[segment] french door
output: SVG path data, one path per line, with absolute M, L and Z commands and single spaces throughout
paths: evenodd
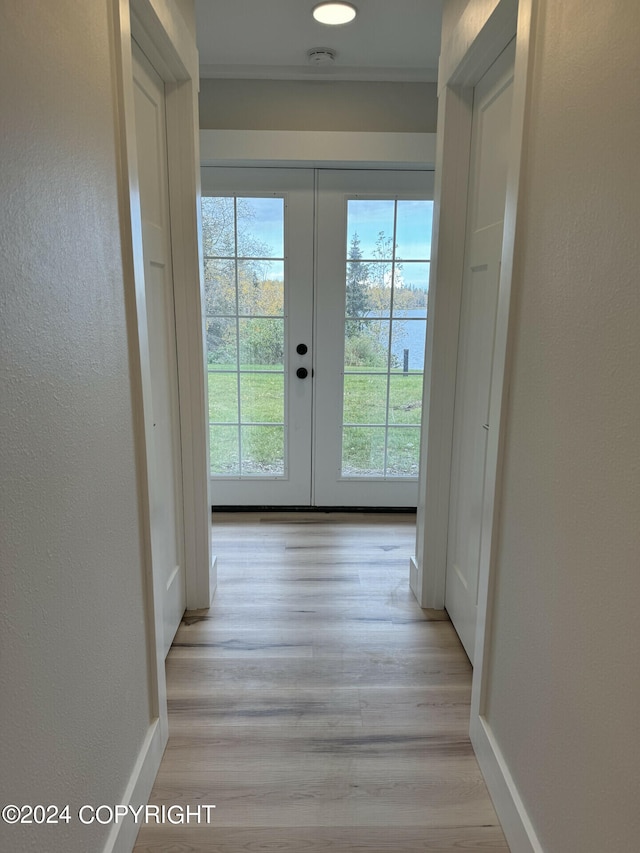
M 212 491 L 214 505 L 369 506 L 394 507 L 416 505 L 431 233 L 433 177 L 431 172 L 221 168 L 202 169 L 202 206 Z

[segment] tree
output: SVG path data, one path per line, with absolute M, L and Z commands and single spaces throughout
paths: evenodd
M 402 264 L 396 261 L 394 265 L 394 250 L 392 237 L 387 236 L 384 231 L 379 231 L 372 254 L 374 261 L 371 265 L 370 300 L 372 309 L 376 312 L 387 315 L 390 309 L 392 284 L 397 288 L 401 281 Z
M 281 320 L 269 318 L 284 315 L 283 282 L 273 278 L 272 263 L 266 259 L 272 255 L 271 247 L 259 239 L 252 228 L 255 212 L 250 199 L 227 197 L 204 197 L 202 203 L 206 325 L 209 363 L 230 367 L 236 364 L 238 350 L 236 314 L 241 317 L 240 359 L 257 364 L 281 364 L 283 357 L 283 324 Z M 246 319 L 258 315 L 263 319 Z
M 205 259 L 220 258 L 233 258 L 237 255 L 249 258 L 263 258 L 268 256 L 271 248 L 251 234 L 250 225 L 256 214 L 249 199 L 228 197 L 203 197 L 201 206 L 202 216 L 203 252 Z
M 346 282 L 346 316 L 350 318 L 360 318 L 365 316 L 369 310 L 369 264 L 362 261 L 362 253 L 360 241 L 358 234 L 354 233 L 349 246 Z M 354 329 L 358 328 L 361 330 L 363 324 L 350 324 L 349 328 Z
M 399 310 L 408 310 L 426 307 L 428 295 L 426 290 L 418 286 L 411 284 L 404 283 L 402 287 L 396 287 L 394 295 L 394 309 Z

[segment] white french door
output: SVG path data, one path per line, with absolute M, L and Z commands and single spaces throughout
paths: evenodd
M 212 501 L 218 505 L 415 506 L 416 499 L 432 207 L 432 172 L 414 172 L 217 168 L 202 168 L 202 207 L 208 364 Z
M 210 435 L 211 491 L 213 505 L 310 505 L 311 499 L 313 282 L 314 209 L 313 204 L 314 176 L 313 170 L 202 168 L 202 207 Z M 306 380 L 296 376 L 299 369 L 308 371 Z M 298 354 L 297 347 L 306 347 L 306 354 Z
M 431 237 L 433 172 L 349 171 L 328 170 L 319 172 L 317 201 L 318 223 L 317 227 L 315 441 L 314 496 L 319 506 L 416 507 Z

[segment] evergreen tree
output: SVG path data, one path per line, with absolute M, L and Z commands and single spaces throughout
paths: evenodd
M 349 246 L 346 282 L 346 317 L 351 318 L 360 318 L 365 316 L 369 310 L 369 264 L 362 261 L 362 253 L 359 235 L 354 233 Z M 357 324 L 350 324 L 353 328 Z

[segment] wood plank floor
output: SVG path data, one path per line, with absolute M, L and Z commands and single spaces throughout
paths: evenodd
M 214 553 L 218 554 L 219 585 L 212 609 L 206 614 L 186 614 L 166 663 L 171 737 L 149 802 L 160 804 L 216 804 L 211 824 L 142 826 L 134 853 L 239 853 L 261 851 L 300 853 L 406 853 L 413 851 L 508 851 L 468 738 L 471 669 L 452 626 L 440 613 L 420 610 L 408 587 L 408 567 L 415 541 L 415 516 L 403 515 L 269 513 L 214 515 Z

